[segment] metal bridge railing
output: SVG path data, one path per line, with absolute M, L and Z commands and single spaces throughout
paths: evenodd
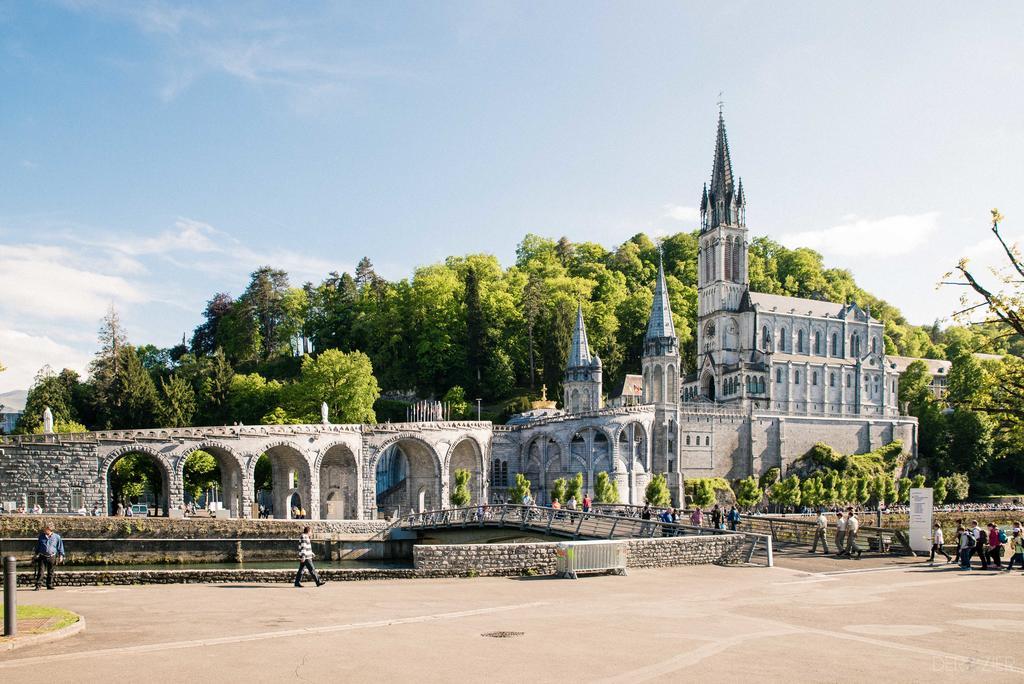
M 741 531 L 736 532 L 643 518 L 582 511 L 510 504 L 494 505 L 448 509 L 407 514 L 388 529 L 400 528 L 413 530 L 422 529 L 487 527 L 517 528 L 537 532 L 545 535 L 575 539 L 636 539 L 707 535 L 739 535 L 745 541 L 737 552 L 743 562 L 772 565 L 771 539 L 768 535 Z

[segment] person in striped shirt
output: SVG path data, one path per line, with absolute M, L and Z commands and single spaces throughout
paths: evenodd
M 319 578 L 313 563 L 314 555 L 311 546 L 310 532 L 311 528 L 306 525 L 300 538 L 299 551 L 299 565 L 295 579 L 294 587 L 303 587 L 301 581 L 304 570 L 308 570 L 317 587 L 325 583 Z

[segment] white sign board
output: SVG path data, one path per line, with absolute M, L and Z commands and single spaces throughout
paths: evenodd
M 909 527 L 910 547 L 916 552 L 929 552 L 931 547 L 933 503 L 933 492 L 931 488 L 911 488 L 909 503 Z

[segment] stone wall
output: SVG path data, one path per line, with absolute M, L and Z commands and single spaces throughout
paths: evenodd
M 389 524 L 382 520 L 281 520 L 196 518 L 176 519 L 157 517 L 115 517 L 4 515 L 0 517 L 0 538 L 36 536 L 44 524 L 49 524 L 65 538 L 206 538 L 215 539 L 282 538 L 297 539 L 305 525 L 311 527 L 313 535 L 347 535 L 365 537 L 381 532 Z
M 418 545 L 413 548 L 414 567 L 418 570 L 442 571 L 460 575 L 468 573 L 483 575 L 516 575 L 532 572 L 542 575 L 555 572 L 557 543 L 527 543 L 523 544 L 457 545 Z M 735 564 L 744 561 L 736 551 L 749 543 L 743 535 L 726 534 L 676 537 L 659 539 L 636 539 L 627 541 L 627 567 L 642 568 L 710 564 Z

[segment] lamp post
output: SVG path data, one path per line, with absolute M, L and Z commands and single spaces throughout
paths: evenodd
M 477 397 L 476 401 L 477 405 L 477 411 L 478 417 L 477 416 L 478 423 L 481 419 L 481 405 L 482 399 Z

